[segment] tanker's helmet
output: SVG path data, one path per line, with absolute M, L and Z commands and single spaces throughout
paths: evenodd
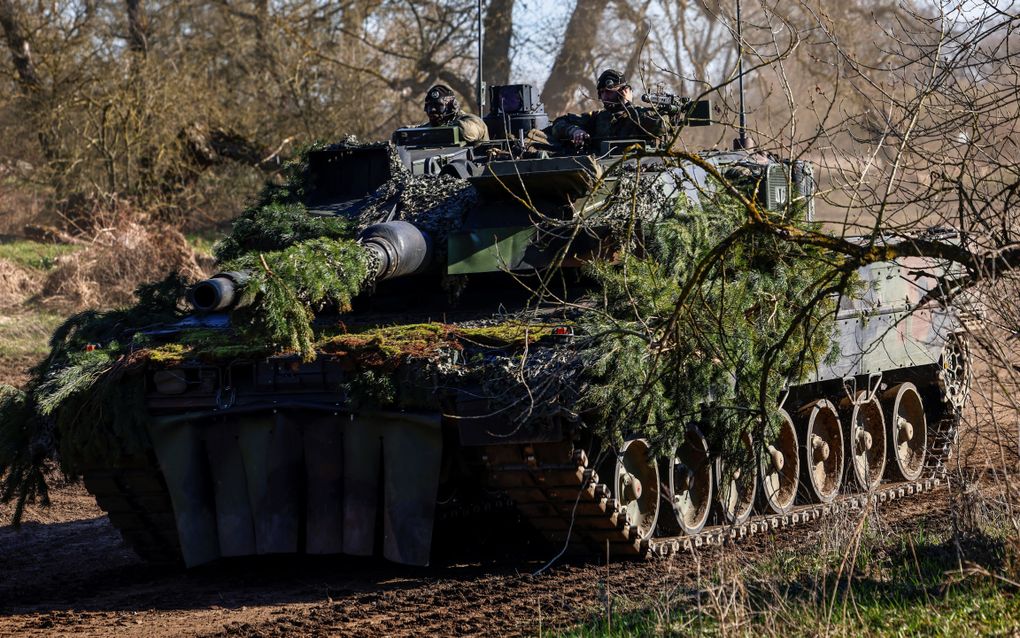
M 612 69 L 607 69 L 602 72 L 598 78 L 597 83 L 597 89 L 600 93 L 604 90 L 620 90 L 627 85 L 626 80 L 622 72 Z
M 598 97 L 603 102 L 604 108 L 612 111 L 621 110 L 630 99 L 630 86 L 621 72 L 613 69 L 607 69 L 601 73 L 597 81 Z
M 428 117 L 431 124 L 435 126 L 443 124 L 447 122 L 455 116 L 460 110 L 459 104 L 452 90 L 445 85 L 437 84 L 430 88 L 426 94 L 424 105 L 424 110 Z

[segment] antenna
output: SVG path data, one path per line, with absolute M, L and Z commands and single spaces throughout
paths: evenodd
M 746 119 L 745 110 L 743 77 L 744 73 L 743 68 L 743 58 L 742 54 L 743 50 L 741 7 L 740 0 L 736 0 L 736 11 L 738 50 L 738 77 L 739 111 L 738 138 L 733 143 L 734 150 L 746 149 L 749 145 L 749 141 L 746 135 Z
M 484 29 L 482 11 L 482 0 L 477 0 L 477 7 L 478 50 L 477 87 L 477 96 L 478 116 L 483 115 L 485 103 L 485 90 L 483 78 L 483 53 Z

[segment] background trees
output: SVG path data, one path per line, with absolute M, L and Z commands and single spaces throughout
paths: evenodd
M 74 209 L 118 200 L 140 213 L 200 226 L 229 217 L 298 144 L 350 134 L 382 140 L 397 126 L 421 121 L 421 93 L 435 81 L 450 84 L 468 107 L 475 109 L 476 3 L 469 0 L 180 0 L 67 0 L 60 2 L 0 1 L 0 175 L 7 175 L 0 203 L 6 222 L 0 232 L 19 231 L 28 211 L 75 216 Z M 776 153 L 805 156 L 819 164 L 826 220 L 873 226 L 921 217 L 953 207 L 957 218 L 976 196 L 1011 206 L 1016 170 L 1007 158 L 1013 147 L 1016 10 L 977 0 L 958 5 L 923 2 L 805 0 L 775 6 L 745 0 L 743 53 L 748 70 L 748 121 L 759 144 Z M 594 107 L 594 78 L 601 66 L 623 68 L 638 86 L 713 97 L 720 126 L 684 133 L 689 148 L 728 144 L 734 136 L 737 44 L 734 32 L 735 2 L 580 0 L 558 8 L 529 0 L 484 1 L 486 82 L 528 82 L 539 85 L 549 114 Z M 996 238 L 1011 237 L 1011 224 L 970 219 L 967 226 L 995 227 Z

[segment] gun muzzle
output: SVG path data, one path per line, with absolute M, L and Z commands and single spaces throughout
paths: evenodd
M 690 102 L 690 98 L 663 93 L 645 93 L 641 95 L 641 100 L 646 103 L 661 107 L 666 106 L 673 106 L 680 107 L 684 106 Z
M 363 246 L 372 253 L 374 258 L 370 267 L 369 277 L 378 281 L 421 273 L 428 267 L 432 259 L 432 241 L 426 233 L 413 224 L 403 221 L 391 221 L 370 226 L 363 230 L 359 238 Z
M 187 301 L 196 311 L 209 312 L 229 309 L 236 306 L 240 298 L 239 289 L 248 279 L 248 274 L 244 272 L 231 271 L 219 273 L 208 279 L 198 282 L 187 291 Z

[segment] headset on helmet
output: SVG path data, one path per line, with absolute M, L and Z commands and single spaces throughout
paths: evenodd
M 424 104 L 424 111 L 431 119 L 435 117 L 441 120 L 446 119 L 456 114 L 459 110 L 459 104 L 452 90 L 445 85 L 437 84 L 432 87 L 427 91 Z
M 607 69 L 602 72 L 598 78 L 597 83 L 597 90 L 600 92 L 605 89 L 615 89 L 628 85 L 623 73 L 613 69 Z

